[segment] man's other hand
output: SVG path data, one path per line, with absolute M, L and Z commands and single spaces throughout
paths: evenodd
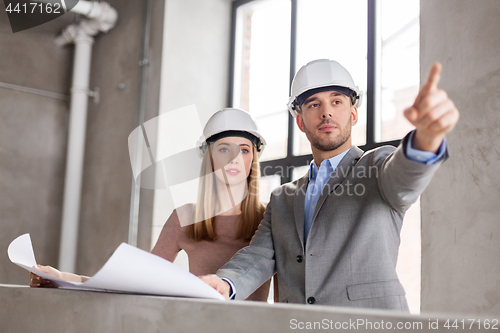
M 212 275 L 208 275 L 200 276 L 199 278 L 206 283 L 218 291 L 224 298 L 228 300 L 229 298 L 231 289 L 229 283 L 223 280 L 213 273 Z

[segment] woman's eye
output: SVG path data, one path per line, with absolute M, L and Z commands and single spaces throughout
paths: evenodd
M 227 148 L 226 148 L 221 148 L 219 151 L 224 153 L 229 151 L 228 150 Z
M 247 149 L 241 149 L 241 151 L 244 155 L 245 154 L 249 153 L 249 150 Z

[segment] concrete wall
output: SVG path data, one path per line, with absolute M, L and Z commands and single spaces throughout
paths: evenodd
M 238 332 L 283 332 L 310 331 L 323 332 L 341 331 L 364 332 L 390 331 L 439 332 L 451 332 L 444 326 L 449 318 L 435 315 L 429 316 L 413 316 L 390 311 L 358 309 L 348 309 L 324 306 L 289 304 L 268 304 L 259 302 L 237 301 L 222 301 L 182 298 L 124 295 L 101 292 L 94 292 L 48 289 L 32 289 L 25 287 L 0 285 L 0 296 L 4 310 L 0 311 L 0 321 L 2 325 L 2 332 L 58 332 L 171 332 L 182 333 L 203 332 L 207 333 Z M 465 327 L 453 328 L 453 332 L 479 332 L 478 321 L 472 323 L 465 320 Z
M 126 242 L 128 237 L 132 174 L 128 150 L 128 135 L 138 126 L 137 119 L 139 104 L 139 98 L 141 43 L 143 24 L 144 1 L 124 1 L 117 0 L 108 2 L 118 11 L 119 19 L 116 26 L 109 33 L 98 36 L 95 41 L 91 73 L 90 87 L 100 87 L 101 101 L 97 104 L 89 103 L 87 136 L 84 175 L 77 267 L 77 273 L 93 275 L 104 263 L 121 242 Z M 158 115 L 161 62 L 164 1 L 152 1 L 153 5 L 152 11 L 150 57 L 147 72 L 148 76 L 145 121 Z M 151 219 L 152 191 L 144 190 L 141 198 L 142 212 L 140 224 L 139 246 L 145 248 L 149 247 Z M 122 83 L 126 88 L 119 88 Z
M 441 311 L 463 313 L 500 314 L 500 219 L 500 60 L 500 2 L 496 0 L 471 1 L 465 0 L 421 0 L 421 70 L 422 80 L 426 79 L 428 71 L 433 61 L 440 61 L 444 68 L 440 86 L 447 91 L 461 112 L 461 118 L 456 128 L 448 137 L 452 157 L 442 166 L 421 199 L 422 211 L 422 311 Z
M 78 247 L 77 272 L 93 276 L 121 242 L 127 241 L 132 177 L 127 142 L 128 135 L 137 125 L 141 51 L 143 20 L 143 1 L 128 1 L 110 0 L 110 4 L 118 11 L 119 18 L 117 24 L 109 33 L 96 36 L 93 51 L 90 84 L 91 89 L 100 88 L 100 103 L 89 102 L 79 242 Z M 11 240 L 23 233 L 31 233 L 38 262 L 57 266 L 59 245 L 69 102 L 0 88 L 0 214 L 3 231 L 0 237 L 0 282 L 25 284 L 29 280 L 26 272 L 17 268 L 7 260 L 6 249 Z M 54 37 L 75 18 L 71 13 L 42 26 L 14 34 L 10 30 L 6 14 L 2 11 L 0 15 L 0 81 L 69 95 L 72 69 L 73 46 L 57 47 L 54 43 Z M 151 39 L 146 94 L 146 120 L 158 115 L 164 11 L 164 1 L 152 1 Z M 151 222 L 153 191 L 143 190 L 141 199 L 139 247 L 149 248 L 151 235 Z
M 117 24 L 110 32 L 96 36 L 93 48 L 90 89 L 100 88 L 100 103 L 89 102 L 78 254 L 76 272 L 92 276 L 97 271 L 121 242 L 127 241 L 132 177 L 128 153 L 127 137 L 137 125 L 137 112 L 139 105 L 139 91 L 141 43 L 143 23 L 143 1 L 116 1 L 108 1 L 118 12 L 119 18 Z M 24 232 L 31 232 L 38 263 L 56 266 L 58 258 L 67 133 L 69 102 L 0 88 L 0 115 L 2 120 L 0 124 L 0 209 L 4 231 L 0 237 L 0 252 L 5 254 L 9 242 Z M 226 106 L 229 61 L 230 12 L 231 0 L 197 1 L 178 1 L 153 1 L 149 66 L 147 70 L 146 109 L 145 122 L 159 114 L 160 79 L 163 79 L 161 112 L 166 112 L 195 103 L 201 113 L 201 121 L 205 122 L 211 113 Z M 69 14 L 41 26 L 16 34 L 12 33 L 5 12 L 0 12 L 0 35 L 2 64 L 0 68 L 0 81 L 69 95 L 74 46 L 56 47 L 52 41 L 64 27 L 74 21 L 74 16 Z M 138 247 L 150 249 L 154 191 L 141 189 Z M 0 283 L 28 283 L 27 274 L 10 263 L 5 255 L 0 255 Z M 158 206 L 163 210 L 156 230 L 161 227 L 171 211 L 171 201 L 160 196 Z M 164 20 L 168 21 L 164 40 Z M 166 64 L 162 71 L 161 62 Z
M 25 283 L 29 281 L 26 271 L 16 268 L 8 259 L 6 254 L 8 244 L 16 237 L 23 233 L 29 232 L 36 236 L 34 244 L 40 262 L 57 264 L 59 241 L 66 150 L 67 128 L 69 103 L 66 101 L 3 88 L 0 88 L 0 222 L 2 229 L 0 236 L 0 282 Z M 70 13 L 42 26 L 14 34 L 10 27 L 6 12 L 2 10 L 0 14 L 0 82 L 63 94 L 69 94 L 73 48 L 57 48 L 54 43 L 55 33 L 74 20 Z

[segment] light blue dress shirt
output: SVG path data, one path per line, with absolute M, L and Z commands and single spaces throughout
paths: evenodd
M 304 222 L 304 247 L 306 242 L 309 231 L 317 202 L 320 196 L 322 189 L 329 180 L 342 159 L 350 150 L 350 148 L 342 153 L 329 159 L 322 161 L 319 170 L 314 160 L 311 162 L 309 172 L 309 181 L 306 192 L 305 197 Z
M 439 149 L 438 150 L 437 155 L 431 152 L 418 150 L 413 148 L 412 144 L 415 131 L 413 130 L 410 134 L 407 144 L 406 157 L 411 160 L 429 165 L 431 165 L 442 159 L 446 150 L 446 138 L 444 138 Z

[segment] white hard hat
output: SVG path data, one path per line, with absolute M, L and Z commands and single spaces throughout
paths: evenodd
M 203 133 L 198 142 L 198 146 L 201 157 L 206 152 L 207 142 L 215 141 L 224 136 L 242 136 L 250 140 L 257 149 L 260 157 L 264 149 L 266 142 L 259 130 L 256 123 L 252 117 L 248 112 L 241 109 L 233 108 L 225 108 L 214 113 L 210 118 L 205 126 Z
M 353 103 L 357 108 L 361 105 L 362 93 L 359 88 L 355 84 L 349 72 L 341 65 L 336 61 L 325 59 L 319 59 L 308 63 L 299 70 L 292 81 L 291 94 L 288 104 L 288 108 L 294 119 L 297 115 L 301 104 L 297 101 L 298 97 L 307 92 L 318 89 L 315 93 L 328 90 L 324 88 L 333 87 L 340 88 L 339 91 L 344 92 L 352 97 Z M 304 98 L 302 102 L 306 99 Z

